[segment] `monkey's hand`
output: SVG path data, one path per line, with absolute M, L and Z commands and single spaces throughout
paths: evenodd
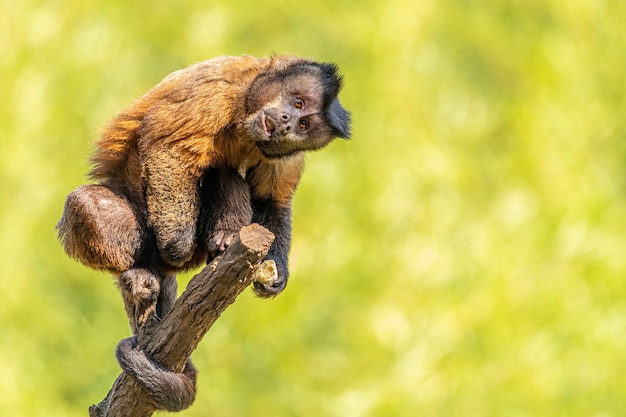
M 224 252 L 229 245 L 234 241 L 240 230 L 216 230 L 211 233 L 208 239 L 207 245 L 208 253 L 208 257 L 207 262 L 209 262 L 217 256 Z
M 250 203 L 250 193 L 248 184 L 238 171 L 225 169 L 226 170 L 211 170 L 206 173 L 204 179 L 204 188 L 200 191 L 205 198 L 200 215 L 200 231 L 206 238 L 206 245 L 208 252 L 208 262 L 223 252 L 235 239 L 241 228 L 250 224 L 252 219 L 252 211 Z
M 263 298 L 268 298 L 276 296 L 285 288 L 287 281 L 284 275 L 280 274 L 280 269 L 275 261 L 271 259 L 266 259 L 259 267 L 254 275 L 253 290 L 256 295 Z

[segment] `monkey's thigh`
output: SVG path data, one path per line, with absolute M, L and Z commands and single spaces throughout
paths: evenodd
M 104 186 L 98 185 L 86 185 L 78 188 L 69 195 L 66 201 L 63 215 L 58 225 L 59 237 L 67 253 L 88 266 L 93 268 L 109 270 L 113 272 L 122 272 L 130 269 L 141 252 L 142 242 L 142 228 L 132 208 L 127 199 Z

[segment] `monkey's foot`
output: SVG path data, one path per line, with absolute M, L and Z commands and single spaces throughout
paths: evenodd
M 212 233 L 208 240 L 207 248 L 208 250 L 208 262 L 214 258 L 224 252 L 229 245 L 234 241 L 240 230 L 227 230 L 223 229 L 221 230 L 217 230 Z
M 158 409 L 174 412 L 188 408 L 194 402 L 196 389 L 197 371 L 189 360 L 180 374 L 163 366 L 138 348 L 137 336 L 122 340 L 117 346 L 116 355 L 118 362 L 123 370 L 150 393 Z
M 258 268 L 255 273 L 253 280 L 253 292 L 260 297 L 266 298 L 275 296 L 283 290 L 286 284 L 286 281 L 280 279 L 275 261 L 270 259 L 271 260 L 265 260 Z
M 156 312 L 157 299 L 160 291 L 160 285 L 156 276 L 151 272 L 145 269 L 135 268 L 125 272 L 120 276 L 119 283 L 127 314 L 132 328 L 133 334 L 136 334 L 152 322 L 157 321 Z

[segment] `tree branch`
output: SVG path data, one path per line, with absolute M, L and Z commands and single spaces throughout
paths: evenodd
M 146 335 L 139 340 L 139 347 L 161 364 L 176 372 L 181 372 L 202 338 L 221 314 L 251 282 L 254 273 L 267 253 L 274 239 L 273 234 L 258 224 L 253 224 L 241 229 L 238 240 L 232 243 L 223 254 L 215 259 L 198 274 L 192 278 L 183 294 L 178 298 L 172 309 L 151 333 Z M 156 410 L 149 394 L 128 375 L 122 372 L 103 401 L 89 408 L 90 417 L 150 417 Z

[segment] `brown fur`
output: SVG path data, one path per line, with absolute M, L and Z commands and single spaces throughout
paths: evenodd
M 68 197 L 64 214 L 58 226 L 60 238 L 68 254 L 91 267 L 113 271 L 117 276 L 134 267 L 147 268 L 162 276 L 198 266 L 211 254 L 210 248 L 224 248 L 228 235 L 255 218 L 282 233 L 285 242 L 275 255 L 284 258 L 279 271 L 286 277 L 286 252 L 289 248 L 289 219 L 291 202 L 303 169 L 304 151 L 322 148 L 335 136 L 347 137 L 349 133 L 349 115 L 340 105 L 336 96 L 342 84 L 334 66 L 295 57 L 258 58 L 244 56 L 215 58 L 174 72 L 112 120 L 103 130 L 92 158 L 91 176 L 100 185 L 80 187 Z M 221 171 L 220 180 L 226 182 L 217 188 L 201 184 L 215 180 L 215 174 L 208 175 L 210 169 Z M 303 98 L 307 107 L 294 109 L 293 97 Z M 298 121 L 306 120 L 308 132 L 298 132 Z M 229 173 L 240 172 L 246 181 L 241 184 Z M 231 211 L 222 207 L 230 198 L 236 201 Z M 250 205 L 258 208 L 252 215 Z M 231 230 L 220 229 L 225 223 Z
M 68 195 L 63 215 L 58 225 L 59 237 L 67 253 L 90 267 L 113 272 L 117 277 L 133 333 L 140 334 L 146 326 L 168 312 L 176 295 L 175 273 L 196 267 L 225 249 L 241 227 L 255 220 L 268 228 L 277 236 L 267 257 L 276 261 L 279 278 L 274 285 L 255 283 L 255 291 L 262 296 L 274 296 L 284 289 L 288 277 L 287 256 L 290 248 L 291 202 L 303 170 L 304 152 L 322 148 L 334 138 L 350 136 L 350 116 L 336 98 L 342 82 L 334 65 L 288 56 L 265 58 L 243 56 L 218 58 L 195 64 L 171 74 L 107 124 L 96 144 L 90 176 L 99 184 L 80 187 Z M 187 389 L 183 403 L 172 404 L 178 386 L 195 387 L 195 372 L 177 377 L 152 368 L 142 380 L 141 370 L 152 363 L 134 354 L 127 343 L 118 348 L 119 363 L 158 398 L 163 408 L 174 410 L 193 401 L 194 389 Z
M 184 70 L 174 72 L 109 123 L 103 130 L 92 159 L 94 166 L 90 176 L 103 184 L 128 196 L 133 204 L 140 209 L 147 204 L 148 213 L 144 213 L 152 226 L 157 228 L 157 236 L 178 237 L 181 216 L 189 216 L 188 222 L 198 214 L 198 202 L 188 198 L 195 194 L 197 181 L 208 166 L 240 170 L 243 165 L 252 166 L 265 159 L 258 149 L 228 127 L 244 121 L 244 101 L 250 85 L 259 73 L 283 70 L 303 59 L 288 57 L 262 59 L 245 56 L 241 57 L 224 57 L 193 65 Z M 304 158 L 300 154 L 283 161 L 269 163 L 250 180 L 255 197 L 276 199 L 281 205 L 289 205 L 302 171 Z M 197 259 L 191 264 L 186 264 L 191 254 L 187 253 L 180 259 L 169 259 L 170 263 L 186 269 L 197 266 Z M 146 177 L 151 179 L 144 190 Z

